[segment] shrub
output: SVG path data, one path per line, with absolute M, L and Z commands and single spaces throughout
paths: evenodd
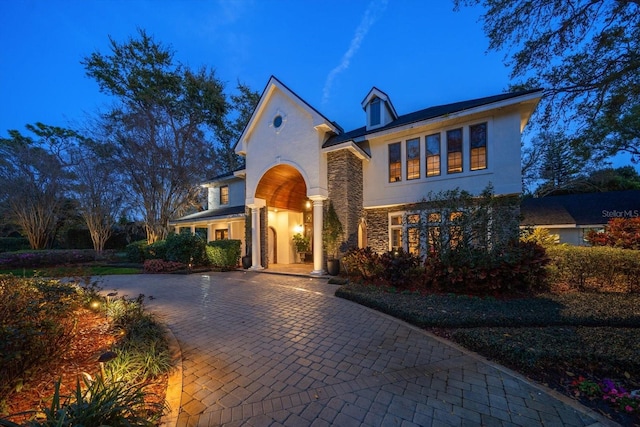
M 0 253 L 7 252 L 13 252 L 22 250 L 26 250 L 31 249 L 27 238 L 21 237 L 0 237 Z
M 587 233 L 586 240 L 594 246 L 609 246 L 618 248 L 640 250 L 640 217 L 632 218 L 614 218 L 609 221 L 603 232 L 599 232 L 592 230 Z
M 146 257 L 146 249 L 148 245 L 147 240 L 141 240 L 130 243 L 126 247 L 126 252 L 128 261 L 135 263 L 143 263 Z
M 167 259 L 166 252 L 166 240 L 161 240 L 145 246 L 144 251 L 144 255 L 145 259 Z
M 475 294 L 479 295 L 539 292 L 546 290 L 547 286 L 545 266 L 548 262 L 544 248 L 532 242 L 516 242 L 499 251 L 489 252 L 481 249 L 469 248 L 454 249 L 440 255 L 430 255 L 425 262 L 424 283 L 425 287 L 436 291 Z
M 349 250 L 342 259 L 342 261 L 349 275 L 357 279 L 369 281 L 377 277 L 380 273 L 382 268 L 379 261 L 379 255 L 369 247 L 364 248 L 354 248 Z
M 164 258 L 168 261 L 180 262 L 186 265 L 207 265 L 208 261 L 206 250 L 206 242 L 202 237 L 189 233 L 181 233 L 179 234 L 171 234 L 167 236 L 165 247 L 166 253 Z
M 207 244 L 206 250 L 208 259 L 212 266 L 225 270 L 233 269 L 237 267 L 239 263 L 241 252 L 241 240 L 218 240 L 216 241 L 212 241 Z
M 588 290 L 606 292 L 640 292 L 640 251 L 607 247 L 592 247 L 558 246 L 546 250 L 552 262 L 548 269 L 552 283 L 563 285 L 575 290 L 583 291 Z
M 71 342 L 72 320 L 71 313 L 80 303 L 75 287 L 71 284 L 39 279 L 27 279 L 10 276 L 0 276 L 0 349 L 0 403 L 14 390 L 18 390 L 30 379 L 31 375 L 43 367 L 48 361 L 57 357 L 66 351 Z
M 160 260 L 162 259 L 150 259 L 144 261 L 144 273 L 160 273 L 173 272 L 185 269 L 187 266 L 184 264 L 179 262 Z
M 0 254 L 0 269 L 23 268 L 35 268 L 42 267 L 57 266 L 90 262 L 95 260 L 95 251 L 86 249 L 84 250 L 34 250 Z
M 417 286 L 419 275 L 423 272 L 419 267 L 421 263 L 421 259 L 417 256 L 400 249 L 397 251 L 392 251 L 385 253 L 378 258 L 380 265 L 380 277 L 389 285 L 402 289 L 406 289 Z
M 528 229 L 523 231 L 520 238 L 521 242 L 533 242 L 543 247 L 547 247 L 559 244 L 559 234 L 551 234 L 549 230 L 545 228 L 534 228 L 532 229 Z

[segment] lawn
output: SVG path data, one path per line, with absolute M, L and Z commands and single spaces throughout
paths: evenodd
M 22 268 L 9 269 L 5 270 L 0 270 L 0 275 L 5 274 L 10 274 L 19 277 L 32 277 L 36 276 L 45 277 L 68 277 L 77 276 L 79 269 L 78 265 L 69 267 L 46 267 L 34 269 Z M 133 274 L 139 274 L 143 272 L 142 268 L 130 267 L 124 267 L 104 265 L 91 265 L 81 267 L 83 275 L 97 276 L 108 275 Z
M 579 383 L 592 381 L 597 384 L 610 379 L 627 390 L 640 390 L 640 294 L 592 294 L 586 293 L 544 294 L 533 297 L 504 299 L 473 297 L 461 295 L 426 295 L 358 284 L 349 284 L 338 289 L 336 295 L 381 311 L 433 332 L 574 398 L 624 425 L 640 425 L 638 409 L 632 411 L 618 410 L 616 406 L 604 402 L 601 396 L 594 397 L 580 389 Z

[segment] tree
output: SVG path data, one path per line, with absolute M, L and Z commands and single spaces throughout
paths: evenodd
M 16 130 L 9 130 L 10 138 L 0 140 L 0 199 L 6 200 L 8 219 L 16 223 L 29 240 L 30 246 L 34 249 L 41 249 L 51 245 L 68 201 L 67 196 L 71 178 L 67 166 L 67 149 L 83 137 L 73 131 L 40 123 L 25 126 L 37 137 L 25 136 Z
M 539 156 L 535 171 L 535 175 L 540 184 L 535 192 L 539 196 L 568 192 L 585 173 L 586 163 L 571 145 L 569 139 L 559 132 L 543 132 L 534 139 L 533 143 L 538 149 Z
M 237 89 L 240 93 L 236 95 L 231 95 L 231 104 L 232 110 L 236 113 L 233 118 L 225 118 L 225 126 L 218 128 L 217 136 L 219 145 L 216 149 L 217 160 L 224 173 L 228 173 L 238 169 L 244 166 L 244 158 L 235 154 L 235 144 L 239 139 L 261 97 L 259 93 L 251 90 L 248 86 L 238 82 Z
M 519 87 L 546 87 L 547 92 L 543 102 L 541 125 L 548 128 L 561 124 L 572 130 L 573 142 L 588 157 L 604 158 L 622 152 L 629 152 L 635 161 L 640 161 L 640 0 L 544 0 L 540 1 L 520 0 L 453 0 L 456 7 L 481 4 L 486 10 L 482 17 L 485 31 L 490 40 L 489 50 L 514 52 L 508 62 L 512 67 L 512 77 L 520 79 Z
M 97 255 L 101 254 L 107 241 L 111 236 L 118 217 L 119 217 L 124 200 L 123 187 L 120 177 L 113 169 L 109 161 L 109 153 L 101 153 L 102 145 L 87 141 L 83 146 L 74 151 L 74 173 L 75 183 L 74 190 L 77 197 L 77 203 L 79 211 L 87 226 Z
M 586 239 L 592 246 L 608 246 L 626 249 L 640 250 L 640 217 L 632 217 L 628 218 L 612 218 L 605 227 L 604 231 L 600 232 L 591 229 L 586 235 Z
M 111 55 L 95 52 L 82 61 L 88 76 L 94 78 L 103 93 L 116 97 L 117 105 L 102 117 L 102 131 L 105 143 L 110 150 L 114 167 L 125 176 L 132 196 L 136 198 L 145 224 L 147 238 L 150 244 L 167 236 L 169 219 L 184 214 L 190 207 L 198 205 L 200 194 L 197 184 L 220 169 L 216 167 L 214 146 L 210 139 L 224 124 L 224 119 L 229 107 L 223 92 L 223 83 L 216 78 L 214 72 L 204 68 L 194 71 L 174 61 L 172 51 L 156 42 L 141 29 L 136 37 L 121 44 L 110 38 Z

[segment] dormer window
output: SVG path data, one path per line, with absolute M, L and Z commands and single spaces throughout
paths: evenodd
M 376 98 L 370 102 L 370 126 L 376 126 L 380 124 L 381 122 L 381 102 L 380 98 Z

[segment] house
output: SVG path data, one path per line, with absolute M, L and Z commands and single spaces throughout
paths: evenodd
M 332 201 L 344 229 L 346 242 L 351 246 L 369 246 L 379 253 L 400 246 L 413 251 L 420 250 L 407 225 L 407 214 L 413 212 L 416 202 L 435 192 L 460 188 L 476 194 L 492 184 L 496 195 L 519 195 L 521 191 L 520 149 L 522 132 L 542 96 L 542 90 L 519 91 L 432 107 L 406 114 L 398 114 L 388 94 L 374 87 L 362 100 L 363 127 L 347 131 L 315 109 L 275 77 L 271 77 L 250 120 L 236 145 L 236 153 L 245 157 L 246 169 L 226 176 L 215 178 L 204 184 L 209 190 L 209 210 L 172 221 L 174 226 L 206 230 L 209 239 L 230 238 L 245 240 L 252 256 L 252 269 L 261 269 L 273 264 L 291 264 L 297 260 L 291 236 L 303 232 L 312 242 L 313 275 L 323 273 L 322 235 L 323 209 Z M 247 228 L 241 226 L 246 214 Z
M 603 230 L 605 225 L 613 218 L 631 218 L 640 216 L 640 190 L 619 191 L 551 196 L 524 199 L 521 205 L 521 227 L 543 228 L 548 229 L 551 234 L 558 234 L 559 243 L 566 243 L 574 245 L 586 245 L 585 236 L 589 230 Z

